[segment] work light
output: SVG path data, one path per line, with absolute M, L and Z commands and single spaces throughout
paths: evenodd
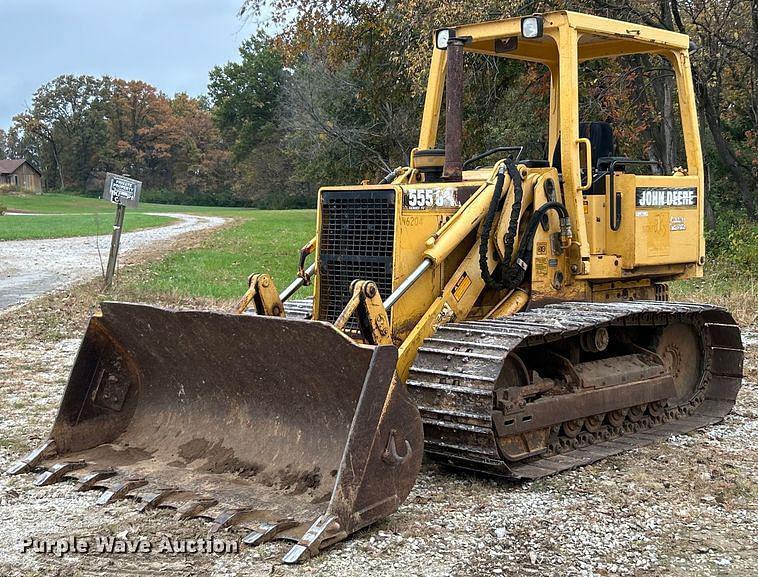
M 539 15 L 535 15 L 522 18 L 521 21 L 521 33 L 523 37 L 529 39 L 538 38 L 543 35 L 543 18 Z
M 435 40 L 435 44 L 436 48 L 440 50 L 444 50 L 447 48 L 450 37 L 455 37 L 455 31 L 447 28 L 443 28 L 436 31 Z

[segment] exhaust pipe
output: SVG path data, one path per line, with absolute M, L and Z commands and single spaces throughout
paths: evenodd
M 462 180 L 462 104 L 463 82 L 463 48 L 466 39 L 453 37 L 448 40 L 447 49 L 447 68 L 445 92 L 446 110 L 445 143 L 445 158 L 442 179 L 448 181 L 458 182 Z

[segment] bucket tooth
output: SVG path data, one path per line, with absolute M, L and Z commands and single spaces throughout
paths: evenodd
M 276 538 L 276 536 L 282 532 L 297 526 L 299 524 L 293 519 L 286 519 L 278 521 L 261 523 L 259 527 L 243 538 L 242 542 L 247 545 L 256 546 L 266 543 Z
M 5 473 L 9 475 L 16 475 L 30 471 L 36 467 L 41 460 L 55 453 L 56 449 L 55 442 L 51 439 L 50 439 L 14 463 Z
M 287 564 L 295 564 L 306 560 L 317 553 L 324 542 L 329 541 L 329 544 L 342 540 L 347 536 L 346 532 L 342 530 L 337 520 L 336 516 L 325 514 L 316 519 L 308 530 L 298 542 L 283 556 L 282 561 Z
M 42 473 L 34 480 L 33 484 L 36 486 L 46 486 L 60 481 L 70 472 L 86 467 L 87 463 L 84 461 L 74 461 L 70 462 L 57 463 L 53 465 L 46 471 Z
M 243 508 L 239 509 L 225 510 L 214 519 L 210 532 L 213 533 L 217 532 L 223 529 L 240 523 L 250 519 L 256 512 L 256 510 L 251 508 Z
M 179 508 L 177 509 L 176 518 L 178 520 L 188 519 L 197 516 L 204 511 L 218 504 L 218 500 L 211 498 L 202 498 L 187 502 Z
M 147 485 L 147 480 L 140 478 L 132 478 L 124 481 L 113 488 L 109 489 L 102 493 L 96 502 L 97 505 L 106 505 L 118 500 L 125 498 L 129 492 L 136 489 Z
M 80 478 L 75 490 L 79 491 L 87 491 L 95 488 L 99 486 L 106 486 L 101 484 L 101 482 L 111 478 L 117 474 L 115 470 L 111 469 L 102 469 L 100 470 L 96 470 L 89 473 Z
M 156 508 L 160 506 L 168 499 L 177 495 L 185 492 L 179 489 L 172 487 L 160 489 L 156 492 L 147 494 L 141 498 L 142 502 L 138 509 L 141 512 Z

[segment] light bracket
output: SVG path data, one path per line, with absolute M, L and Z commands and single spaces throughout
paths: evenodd
M 440 50 L 446 50 L 448 45 L 449 40 L 456 37 L 455 29 L 449 28 L 442 28 L 435 31 L 435 47 Z

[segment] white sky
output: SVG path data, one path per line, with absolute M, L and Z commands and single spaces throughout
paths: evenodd
M 208 73 L 213 66 L 237 59 L 239 44 L 255 31 L 257 22 L 242 22 L 236 15 L 243 0 L 0 0 L 0 52 L 2 56 L 0 67 L 0 128 L 9 128 L 13 116 L 30 105 L 33 92 L 41 85 L 62 74 L 90 74 L 144 80 L 170 95 L 182 91 L 196 96 L 206 92 Z

